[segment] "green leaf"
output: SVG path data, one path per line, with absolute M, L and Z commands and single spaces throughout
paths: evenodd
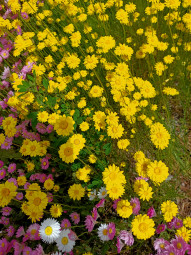
M 71 166 L 72 171 L 76 171 L 77 170 L 81 167 L 81 163 L 76 163 Z
M 4 150 L 6 149 L 0 149 L 0 157 L 1 159 L 5 158 L 12 159 L 18 159 L 22 158 L 22 154 L 18 152 L 17 154 L 14 149 Z
M 48 90 L 49 81 L 45 79 L 43 79 L 43 86 L 46 87 L 44 88 Z
M 103 148 L 105 150 L 105 154 L 108 155 L 110 154 L 112 146 L 111 143 L 108 143 L 104 145 Z
M 77 109 L 76 108 L 74 115 L 73 114 L 73 119 L 76 121 L 80 116 L 80 111 Z
M 34 77 L 30 75 L 27 75 L 27 77 L 29 80 L 34 82 Z
M 27 117 L 30 119 L 31 119 L 31 123 L 33 128 L 35 128 L 38 122 L 37 118 L 37 114 L 39 113 L 36 112 L 31 112 L 30 115 L 29 113 Z
M 54 107 L 56 103 L 56 97 L 53 97 L 49 95 L 47 96 L 48 100 L 48 104 L 52 107 Z

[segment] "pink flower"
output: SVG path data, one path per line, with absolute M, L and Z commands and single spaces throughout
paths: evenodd
M 6 150 L 10 149 L 12 144 L 13 138 L 12 137 L 8 138 L 10 137 L 6 137 L 4 142 L 1 146 L 1 149 L 6 149 Z
M 124 241 L 125 244 L 129 246 L 132 246 L 134 242 L 134 239 L 132 233 L 125 230 L 124 230 L 120 231 L 120 233 L 119 238 Z
M 47 132 L 47 129 L 45 124 L 41 123 L 37 123 L 36 128 L 39 133 L 44 134 Z
M 45 182 L 47 178 L 46 179 L 46 174 L 40 174 L 39 176 L 39 180 L 42 184 L 43 183 Z
M 97 213 L 97 209 L 98 208 L 94 207 L 92 212 L 92 216 L 95 221 L 96 221 L 99 216 L 98 211 Z
M 9 51 L 7 50 L 2 50 L 0 53 L 0 54 L 3 59 L 7 59 L 9 56 Z
M 8 240 L 7 242 L 6 238 L 2 238 L 4 239 L 0 239 L 0 254 L 7 254 L 7 251 L 6 253 L 8 246 Z
M 169 242 L 162 238 L 159 238 L 155 240 L 154 243 L 154 249 L 159 253 L 157 254 L 161 254 L 162 255 L 165 249 L 165 247 L 169 245 Z
M 98 203 L 94 206 L 97 208 L 104 207 L 105 199 L 104 198 L 100 200 L 99 203 Z
M 21 15 L 23 19 L 28 19 L 29 17 L 27 13 L 23 12 L 21 12 Z
M 96 222 L 91 215 L 87 215 L 85 221 L 85 228 L 89 231 L 87 232 L 91 232 L 93 229 Z
M 76 234 L 76 233 L 71 230 L 70 229 L 70 233 L 68 235 L 69 239 L 73 241 L 79 240 L 78 239 L 78 238 Z
M 16 238 L 18 238 L 25 235 L 24 227 L 22 226 L 20 227 L 19 228 L 16 233 Z
M 12 174 L 16 169 L 17 167 L 18 166 L 14 163 L 13 163 L 9 165 L 7 171 L 8 169 L 8 172 Z
M 17 201 L 18 200 L 22 200 L 23 198 L 23 193 L 22 192 L 18 192 L 16 196 Z
M 115 225 L 112 221 L 111 224 L 110 222 L 107 229 L 108 231 L 108 236 L 110 240 L 113 240 L 114 237 L 116 232 Z
M 30 247 L 26 246 L 25 246 L 23 250 L 23 255 L 27 255 L 32 253 L 32 249 Z
M 138 214 L 140 210 L 140 203 L 139 199 L 135 197 L 136 198 L 131 198 L 130 203 L 133 208 L 133 213 L 134 215 L 138 215 Z
M 119 237 L 117 237 L 117 245 L 116 243 L 117 249 L 117 251 L 119 254 L 124 246 L 124 243 L 121 241 Z
M 80 221 L 80 215 L 78 213 L 74 212 L 70 214 L 70 216 L 72 220 L 75 224 L 78 224 Z
M 8 181 L 14 183 L 14 185 L 18 187 L 17 180 L 14 178 L 9 178 Z
M 2 218 L 1 216 L 0 223 L 0 224 L 7 225 L 9 225 L 9 218 L 3 216 Z
M 36 248 L 31 255 L 43 255 L 44 254 L 43 247 L 39 244 Z
M 114 208 L 116 211 L 117 207 L 117 204 L 121 199 L 120 198 L 115 200 L 114 201 L 112 208 L 113 206 L 113 210 Z
M 181 254 L 185 254 L 186 250 L 188 249 L 188 245 L 184 240 L 182 237 L 179 237 L 177 235 L 175 239 L 171 240 L 171 243 L 177 251 L 177 255 L 178 253 Z
M 4 168 L 0 170 L 0 180 L 2 180 L 6 175 L 6 170 Z
M 12 210 L 11 207 L 3 207 L 2 210 L 2 215 L 5 216 L 9 216 Z
M 154 208 L 152 207 L 151 206 L 148 210 L 147 215 L 148 216 L 151 218 L 156 216 L 156 213 Z
M 49 162 L 47 158 L 43 158 L 41 161 L 41 168 L 45 170 L 48 169 L 49 165 Z
M 61 227 L 64 229 L 72 227 L 71 226 L 71 224 L 69 220 L 67 219 L 63 219 L 61 223 Z
M 40 226 L 39 224 L 35 223 L 33 224 L 31 224 L 27 230 L 26 233 L 29 234 L 29 239 L 32 240 L 40 240 L 39 232 Z
M 48 201 L 49 203 L 53 201 L 53 194 L 49 192 L 47 193 Z
M 180 219 L 176 217 L 175 216 L 174 223 L 174 228 L 177 229 L 181 228 L 183 225 L 183 221 Z
M 15 232 L 15 228 L 13 226 L 9 226 L 9 228 L 7 230 L 7 234 L 10 238 L 11 237 L 13 236 Z
M 157 226 L 156 233 L 159 234 L 162 232 L 164 232 L 166 228 L 166 225 L 165 224 L 161 224 Z
M 2 168 L 4 164 L 4 163 L 1 159 L 0 161 L 0 168 Z
M 53 131 L 54 127 L 53 126 L 49 124 L 46 129 L 47 134 L 48 133 L 51 133 Z

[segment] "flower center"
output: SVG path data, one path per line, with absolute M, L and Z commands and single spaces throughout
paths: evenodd
M 80 140 L 79 139 L 75 139 L 74 142 L 75 145 L 79 145 L 80 144 Z
M 107 231 L 108 233 L 107 229 L 104 229 L 103 231 L 103 235 L 107 235 Z
M 62 129 L 66 129 L 68 126 L 68 122 L 66 121 L 64 121 L 60 123 L 59 127 Z
M 110 229 L 109 227 L 109 233 L 111 234 L 113 232 L 111 227 Z
M 165 246 L 162 242 L 160 245 L 161 250 L 162 249 L 166 248 L 165 247 Z
M 148 225 L 147 224 L 143 222 L 144 223 L 140 223 L 139 226 L 139 230 L 142 232 L 146 232 L 148 229 Z
M 68 241 L 68 238 L 67 237 L 63 237 L 61 242 L 62 242 L 63 245 L 67 245 Z
M 182 248 L 182 245 L 179 241 L 177 244 L 177 248 L 180 249 Z
M 158 167 L 157 166 L 154 170 L 155 175 L 156 174 L 160 174 L 161 173 L 161 169 Z
M 68 148 L 65 148 L 64 152 L 65 156 L 71 156 L 73 153 L 73 149 L 70 147 L 66 147 Z
M 33 201 L 34 205 L 39 206 L 41 202 L 41 199 L 37 197 L 38 198 L 33 199 L 35 200 Z
M 36 147 L 35 145 L 32 145 L 30 148 L 31 151 L 35 151 Z
M 52 227 L 48 226 L 45 228 L 45 234 L 48 235 L 48 236 L 52 234 Z
M 11 191 L 7 188 L 3 188 L 1 193 L 3 197 L 4 196 L 9 196 L 10 192 Z
M 113 172 L 109 174 L 109 176 L 111 180 L 115 180 L 117 176 L 115 172 Z
M 31 235 L 33 235 L 38 231 L 36 229 L 32 229 L 31 231 Z

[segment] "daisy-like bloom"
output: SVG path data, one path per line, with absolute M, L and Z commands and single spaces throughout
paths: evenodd
M 1 211 L 3 216 L 9 216 L 12 210 L 12 208 L 10 207 L 3 207 Z
M 160 233 L 165 231 L 166 227 L 166 225 L 164 224 L 159 224 L 157 227 L 156 232 L 157 234 L 161 234 Z
M 153 191 L 152 193 L 152 188 L 147 185 L 142 185 L 144 186 L 140 188 L 138 194 L 139 195 L 142 200 L 143 198 L 143 202 L 145 200 L 149 201 L 152 197 Z
M 126 245 L 131 246 L 133 245 L 134 241 L 134 239 L 132 233 L 125 230 L 121 230 L 123 231 L 120 231 L 119 237 L 121 241 L 122 239 Z
M 16 190 L 17 190 L 17 186 L 15 186 L 13 182 L 6 181 L 4 184 L 0 184 L 0 206 L 3 207 L 9 204 L 11 200 L 11 199 L 15 197 L 17 193 Z
M 48 178 L 44 183 L 44 187 L 46 190 L 50 190 L 53 189 L 54 185 L 54 181 L 52 179 Z
M 108 126 L 107 131 L 108 136 L 109 136 L 114 139 L 118 139 L 119 138 L 123 135 L 124 129 L 122 125 L 120 124 L 118 125 L 114 125 Z
M 18 238 L 25 235 L 24 227 L 22 226 L 20 227 L 19 227 L 16 233 L 16 238 Z
M 75 244 L 75 241 L 74 240 L 70 240 L 69 236 L 70 230 L 66 229 L 67 230 L 62 230 L 59 237 L 58 237 L 56 241 L 57 245 L 59 251 L 66 252 L 71 252 Z
M 82 148 L 83 150 L 83 148 L 85 145 L 86 140 L 85 139 L 81 134 L 75 134 L 69 138 L 69 142 L 73 144 L 74 150 L 76 150 L 78 153 Z
M 15 228 L 13 226 L 9 226 L 7 229 L 7 234 L 10 238 L 11 237 L 13 236 L 15 232 Z
M 0 171 L 0 180 L 2 180 L 6 175 L 6 171 L 3 167 Z
M 61 223 L 61 228 L 65 228 L 64 229 L 72 227 L 71 226 L 71 224 L 69 220 L 67 219 L 63 219 Z
M 154 243 L 154 248 L 158 253 L 159 254 L 163 254 L 163 253 L 165 249 L 169 244 L 169 242 L 162 238 L 159 238 L 155 240 Z
M 156 147 L 157 148 L 161 149 L 162 150 L 166 148 L 167 147 L 168 147 L 169 142 L 170 138 L 170 134 L 169 133 L 161 123 L 157 122 L 158 123 L 155 123 L 151 126 L 150 133 L 151 140 Z
M 150 207 L 148 210 L 147 214 L 149 217 L 150 218 L 157 216 L 156 215 L 156 213 L 154 207 Z
M 96 222 L 91 215 L 87 215 L 85 221 L 85 228 L 89 231 L 87 232 L 91 232 L 93 229 Z
M 183 223 L 185 227 L 190 228 L 191 228 L 191 217 L 189 216 L 187 216 L 184 220 L 183 218 Z
M 86 56 L 84 60 L 84 64 L 86 68 L 87 69 L 91 69 L 91 70 L 95 68 L 97 66 L 98 62 L 98 58 L 93 54 L 92 56 L 88 55 Z
M 180 219 L 176 217 L 174 217 L 174 228 L 177 229 L 181 228 L 183 225 L 183 221 Z
M 108 188 L 114 186 L 112 185 L 121 184 L 125 184 L 126 182 L 125 175 L 124 177 L 123 171 L 120 171 L 119 167 L 117 167 L 114 163 L 113 165 L 109 165 L 107 169 L 106 167 L 103 173 L 102 172 L 103 177 L 103 181 L 107 186 Z
M 168 169 L 168 167 L 161 161 L 157 162 L 155 159 L 155 161 L 150 163 L 147 168 L 147 172 L 148 176 L 151 180 L 157 184 L 159 184 L 163 182 L 165 180 L 166 180 L 169 174 Z
M 189 242 L 189 241 L 191 237 L 191 230 L 189 230 L 183 226 L 184 227 L 179 228 L 176 233 L 176 235 L 183 238 L 185 242 Z
M 78 224 L 80 221 L 80 215 L 78 213 L 74 212 L 70 214 L 70 216 L 71 218 L 74 223 L 74 224 Z
M 48 169 L 49 165 L 49 162 L 47 158 L 43 158 L 41 161 L 41 168 L 44 170 Z
M 155 230 L 154 227 L 154 221 L 151 219 L 146 215 L 144 215 L 140 214 L 140 215 L 135 216 L 134 220 L 132 222 L 132 231 L 135 236 L 139 239 L 143 239 L 145 240 L 149 238 L 154 235 Z
M 146 177 L 148 177 L 147 173 L 148 167 L 151 161 L 150 160 L 150 159 L 145 158 L 141 160 L 137 160 L 139 161 L 136 163 L 136 170 L 139 176 Z
M 40 236 L 43 241 L 47 243 L 52 243 L 58 238 L 59 238 L 61 232 L 60 229 L 60 224 L 54 219 L 49 218 L 45 220 L 41 223 L 41 225 L 39 231 Z
M 111 223 L 109 223 L 108 227 L 107 231 L 108 229 L 108 236 L 110 240 L 113 240 L 114 237 L 116 232 L 115 225 L 112 221 Z
M 99 215 L 97 211 L 97 208 L 95 206 L 92 211 L 92 216 L 94 220 L 98 220 L 96 219 L 100 216 Z
M 85 191 L 85 190 L 82 186 L 81 184 L 74 184 L 71 186 L 70 187 L 68 191 L 68 193 L 71 199 L 72 198 L 74 200 L 81 200 L 82 197 L 84 197 Z
M 132 213 L 133 212 L 132 207 L 129 202 L 128 200 L 120 200 L 119 202 L 118 200 L 117 207 L 117 212 L 120 216 L 124 218 L 128 218 Z
M 34 191 L 31 197 L 28 197 L 28 204 L 31 209 L 31 211 L 43 211 L 43 209 L 45 209 L 48 203 L 48 199 L 46 193 L 39 191 Z
M 91 200 L 91 201 L 95 199 L 96 195 L 96 189 L 93 190 L 89 192 L 88 193 L 89 200 Z
M 171 239 L 171 243 L 177 251 L 177 254 L 185 254 L 186 251 L 188 247 L 187 243 L 186 243 L 182 237 L 177 237 L 176 235 L 176 238 L 172 240 Z
M 8 171 L 9 173 L 13 173 L 16 169 L 16 164 L 15 163 L 11 163 L 8 167 Z
M 169 200 L 166 200 L 168 201 L 162 203 L 161 206 L 161 210 L 163 214 L 164 218 L 166 222 L 170 222 L 173 218 L 178 213 L 178 209 L 177 205 L 173 202 Z
M 60 206 L 62 205 L 56 204 L 55 204 L 51 206 L 50 211 L 52 217 L 57 218 L 61 216 L 63 211 L 62 207 Z
M 130 203 L 132 207 L 133 211 L 133 214 L 136 215 L 139 213 L 140 209 L 140 202 L 138 198 L 131 198 Z
M 112 186 L 107 187 L 109 186 L 107 184 L 106 186 L 107 192 L 110 198 L 113 199 L 117 199 L 123 195 L 125 191 L 124 186 L 120 184 L 116 184 Z
M 74 126 L 74 121 L 71 116 L 66 117 L 65 115 L 62 116 L 58 118 L 60 119 L 57 119 L 55 125 L 54 123 L 54 128 L 56 131 L 58 135 L 67 136 L 73 131 L 74 127 L 73 124 Z
M 66 143 L 61 145 L 59 150 L 58 152 L 60 157 L 64 162 L 69 163 L 73 163 L 75 159 L 76 159 L 79 152 L 76 152 L 74 148 L 74 145 L 72 143 L 68 142 Z
M 109 241 L 110 239 L 108 235 L 108 225 L 106 224 L 101 224 L 101 225 L 98 229 L 98 235 L 100 239 L 100 240 L 105 241 Z
M 27 234 L 29 235 L 29 239 L 32 240 L 40 240 L 39 232 L 40 226 L 39 224 L 35 223 L 33 224 L 31 224 L 27 230 L 26 233 Z

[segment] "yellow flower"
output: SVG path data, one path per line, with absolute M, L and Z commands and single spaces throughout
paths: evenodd
M 52 217 L 57 218 L 61 216 L 63 211 L 62 207 L 60 206 L 62 205 L 56 204 L 55 204 L 51 206 L 50 211 Z
M 130 143 L 128 139 L 120 139 L 122 140 L 118 140 L 117 145 L 119 149 L 121 149 L 125 150 L 127 147 L 127 145 L 128 147 Z
M 164 218 L 166 222 L 170 222 L 171 221 L 173 217 L 175 217 L 178 212 L 178 208 L 176 204 L 173 202 L 169 200 L 166 200 L 168 201 L 162 203 L 161 206 L 161 210 L 163 214 Z
M 94 55 L 90 56 L 91 55 L 87 55 L 84 60 L 84 64 L 86 68 L 87 69 L 91 69 L 91 70 L 95 68 L 97 66 L 98 62 L 98 58 Z
M 46 190 L 50 190 L 53 189 L 54 183 L 54 181 L 49 178 L 50 179 L 47 179 L 44 183 L 44 187 Z
M 103 88 L 100 87 L 96 85 L 94 85 L 91 89 L 89 93 L 89 96 L 94 98 L 98 97 L 101 97 L 103 92 Z
M 81 184 L 74 184 L 71 186 L 70 187 L 68 191 L 69 197 L 74 200 L 81 200 L 82 197 L 84 197 L 85 191 L 85 190 L 82 186 Z
M 64 116 L 59 117 L 59 119 L 57 119 L 54 125 L 54 127 L 58 135 L 68 136 L 73 130 L 74 128 L 74 122 L 72 117 L 63 115 Z
M 20 176 L 17 178 L 17 182 L 19 186 L 21 186 L 25 185 L 25 184 L 27 181 L 26 177 L 23 175 L 24 176 Z
M 29 202 L 28 200 L 29 209 L 30 211 L 39 212 L 39 211 L 42 212 L 46 207 L 48 203 L 48 199 L 46 193 L 39 191 L 34 191 L 32 195 L 33 196 L 28 197 Z
M 189 216 L 187 216 L 183 221 L 183 225 L 188 228 L 191 228 L 191 217 Z
M 110 198 L 114 200 L 115 199 L 117 199 L 123 195 L 125 191 L 124 186 L 121 184 L 113 184 L 112 186 L 110 185 L 106 185 L 107 194 L 108 194 Z
M 142 185 L 144 186 L 140 188 L 138 194 L 140 198 L 144 201 L 145 200 L 149 201 L 152 197 L 153 191 L 152 193 L 152 188 L 147 185 Z
M 66 62 L 69 68 L 74 69 L 78 67 L 80 63 L 80 59 L 75 54 L 71 54 L 67 57 L 66 58 Z
M 17 188 L 14 184 L 14 183 L 7 181 L 3 184 L 0 184 L 0 206 L 3 207 L 9 204 L 12 198 L 14 198 L 16 196 L 17 192 L 16 193 Z
M 179 228 L 176 233 L 176 235 L 181 237 L 186 241 L 184 242 L 189 242 L 189 241 L 191 237 L 191 230 L 186 229 L 184 226 L 180 228 Z
M 73 163 L 74 161 L 77 157 L 78 153 L 75 151 L 74 146 L 72 143 L 68 142 L 66 143 L 61 145 L 59 150 L 58 152 L 60 157 L 64 162 L 69 163 Z
M 115 166 L 115 164 L 111 165 L 109 165 L 107 169 L 106 167 L 102 174 L 103 176 L 103 181 L 105 185 L 109 188 L 116 185 L 117 182 L 118 186 L 120 184 L 125 184 L 126 182 L 125 175 L 124 177 L 123 171 L 120 171 L 119 167 Z
M 83 131 L 83 132 L 88 130 L 89 128 L 89 124 L 87 122 L 83 121 L 80 125 L 79 128 L 80 126 L 81 131 Z
M 39 122 L 46 122 L 48 120 L 49 114 L 45 111 L 41 111 L 43 112 L 39 112 L 37 116 Z
M 5 135 L 1 133 L 0 136 L 0 145 L 2 145 L 4 143 L 5 139 Z
M 72 143 L 73 145 L 74 150 L 75 150 L 78 154 L 80 150 L 84 148 L 86 140 L 81 134 L 75 134 L 69 138 L 68 142 Z
M 145 240 L 149 238 L 154 235 L 155 231 L 154 226 L 154 222 L 153 220 L 148 217 L 150 216 L 140 214 L 140 215 L 135 216 L 135 218 L 132 222 L 132 231 L 135 236 L 139 239 L 143 239 Z
M 108 136 L 109 136 L 114 139 L 118 139 L 119 138 L 123 135 L 124 129 L 122 125 L 120 124 L 118 125 L 114 125 L 108 126 L 107 130 Z
M 120 200 L 119 202 L 118 200 L 117 207 L 117 212 L 121 217 L 126 218 L 127 218 L 132 214 L 133 210 L 131 205 L 128 200 Z
M 157 122 L 158 123 L 155 123 L 151 126 L 150 133 L 151 140 L 156 147 L 157 148 L 161 149 L 162 150 L 166 148 L 167 147 L 168 147 L 169 142 L 170 138 L 170 135 L 163 125 L 161 123 Z
M 150 159 L 145 158 L 144 157 L 141 161 L 140 158 L 136 164 L 136 170 L 139 176 L 146 177 L 148 177 L 147 173 L 148 167 L 150 163 Z
M 161 161 L 157 162 L 155 159 L 155 161 L 150 163 L 147 168 L 147 174 L 150 179 L 156 183 L 159 184 L 165 180 L 166 180 L 169 174 L 168 169 L 168 167 Z

